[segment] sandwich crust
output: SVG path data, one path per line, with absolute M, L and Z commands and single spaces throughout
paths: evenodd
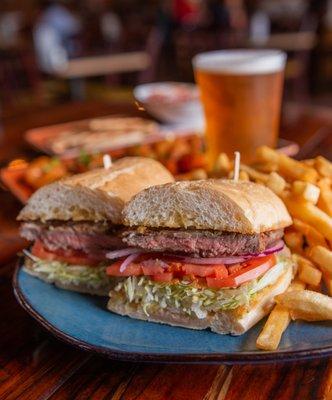
M 135 195 L 124 209 L 123 213 L 125 226 L 142 226 L 154 228 L 185 228 L 206 229 L 251 234 L 284 228 L 292 223 L 291 218 L 281 199 L 265 186 L 249 182 L 236 182 L 229 180 L 210 180 L 202 181 L 183 181 L 150 187 Z
M 141 157 L 126 157 L 117 161 L 108 169 L 98 169 L 72 176 L 43 187 L 33 194 L 28 203 L 19 214 L 18 220 L 27 221 L 39 220 L 43 222 L 51 220 L 76 221 L 109 221 L 116 225 L 122 223 L 121 212 L 125 204 L 133 195 L 150 186 L 174 181 L 173 175 L 158 162 L 152 159 Z

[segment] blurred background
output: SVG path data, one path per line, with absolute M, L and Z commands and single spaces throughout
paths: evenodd
M 197 53 L 208 50 L 234 48 L 279 48 L 288 53 L 284 98 L 298 102 L 311 102 L 321 105 L 332 105 L 332 0 L 140 0 L 60 0 L 54 1 L 22 0 L 0 0 L 0 106 L 2 118 L 19 116 L 24 113 L 72 100 L 85 100 L 128 101 L 132 95 L 132 87 L 140 83 L 169 80 L 193 82 L 191 59 Z

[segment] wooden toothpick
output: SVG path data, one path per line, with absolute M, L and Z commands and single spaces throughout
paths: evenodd
M 103 156 L 103 163 L 104 169 L 108 169 L 110 168 L 112 164 L 112 160 L 110 155 L 106 154 L 104 155 Z
M 241 155 L 240 157 L 240 152 L 236 151 L 237 152 L 234 152 L 235 157 L 234 164 L 234 174 L 233 179 L 236 183 L 239 179 L 240 167 L 240 161 Z

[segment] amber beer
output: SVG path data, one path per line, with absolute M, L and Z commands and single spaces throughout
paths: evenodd
M 233 157 L 234 151 L 240 151 L 243 160 L 247 162 L 252 160 L 256 148 L 261 145 L 275 146 L 278 136 L 284 69 L 286 56 L 283 52 L 275 50 L 228 50 L 198 54 L 193 60 L 196 80 L 199 86 L 206 119 L 206 136 L 210 166 L 212 167 L 220 153 L 224 152 Z

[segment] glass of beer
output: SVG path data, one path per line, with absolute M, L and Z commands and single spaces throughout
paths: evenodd
M 243 162 L 249 162 L 253 159 L 256 147 L 263 145 L 275 147 L 278 135 L 286 53 L 278 50 L 220 50 L 196 55 L 193 59 L 193 64 L 196 80 L 199 86 L 206 119 L 206 135 L 209 163 L 212 168 L 219 154 L 224 152 L 233 157 L 234 151 L 240 151 Z

